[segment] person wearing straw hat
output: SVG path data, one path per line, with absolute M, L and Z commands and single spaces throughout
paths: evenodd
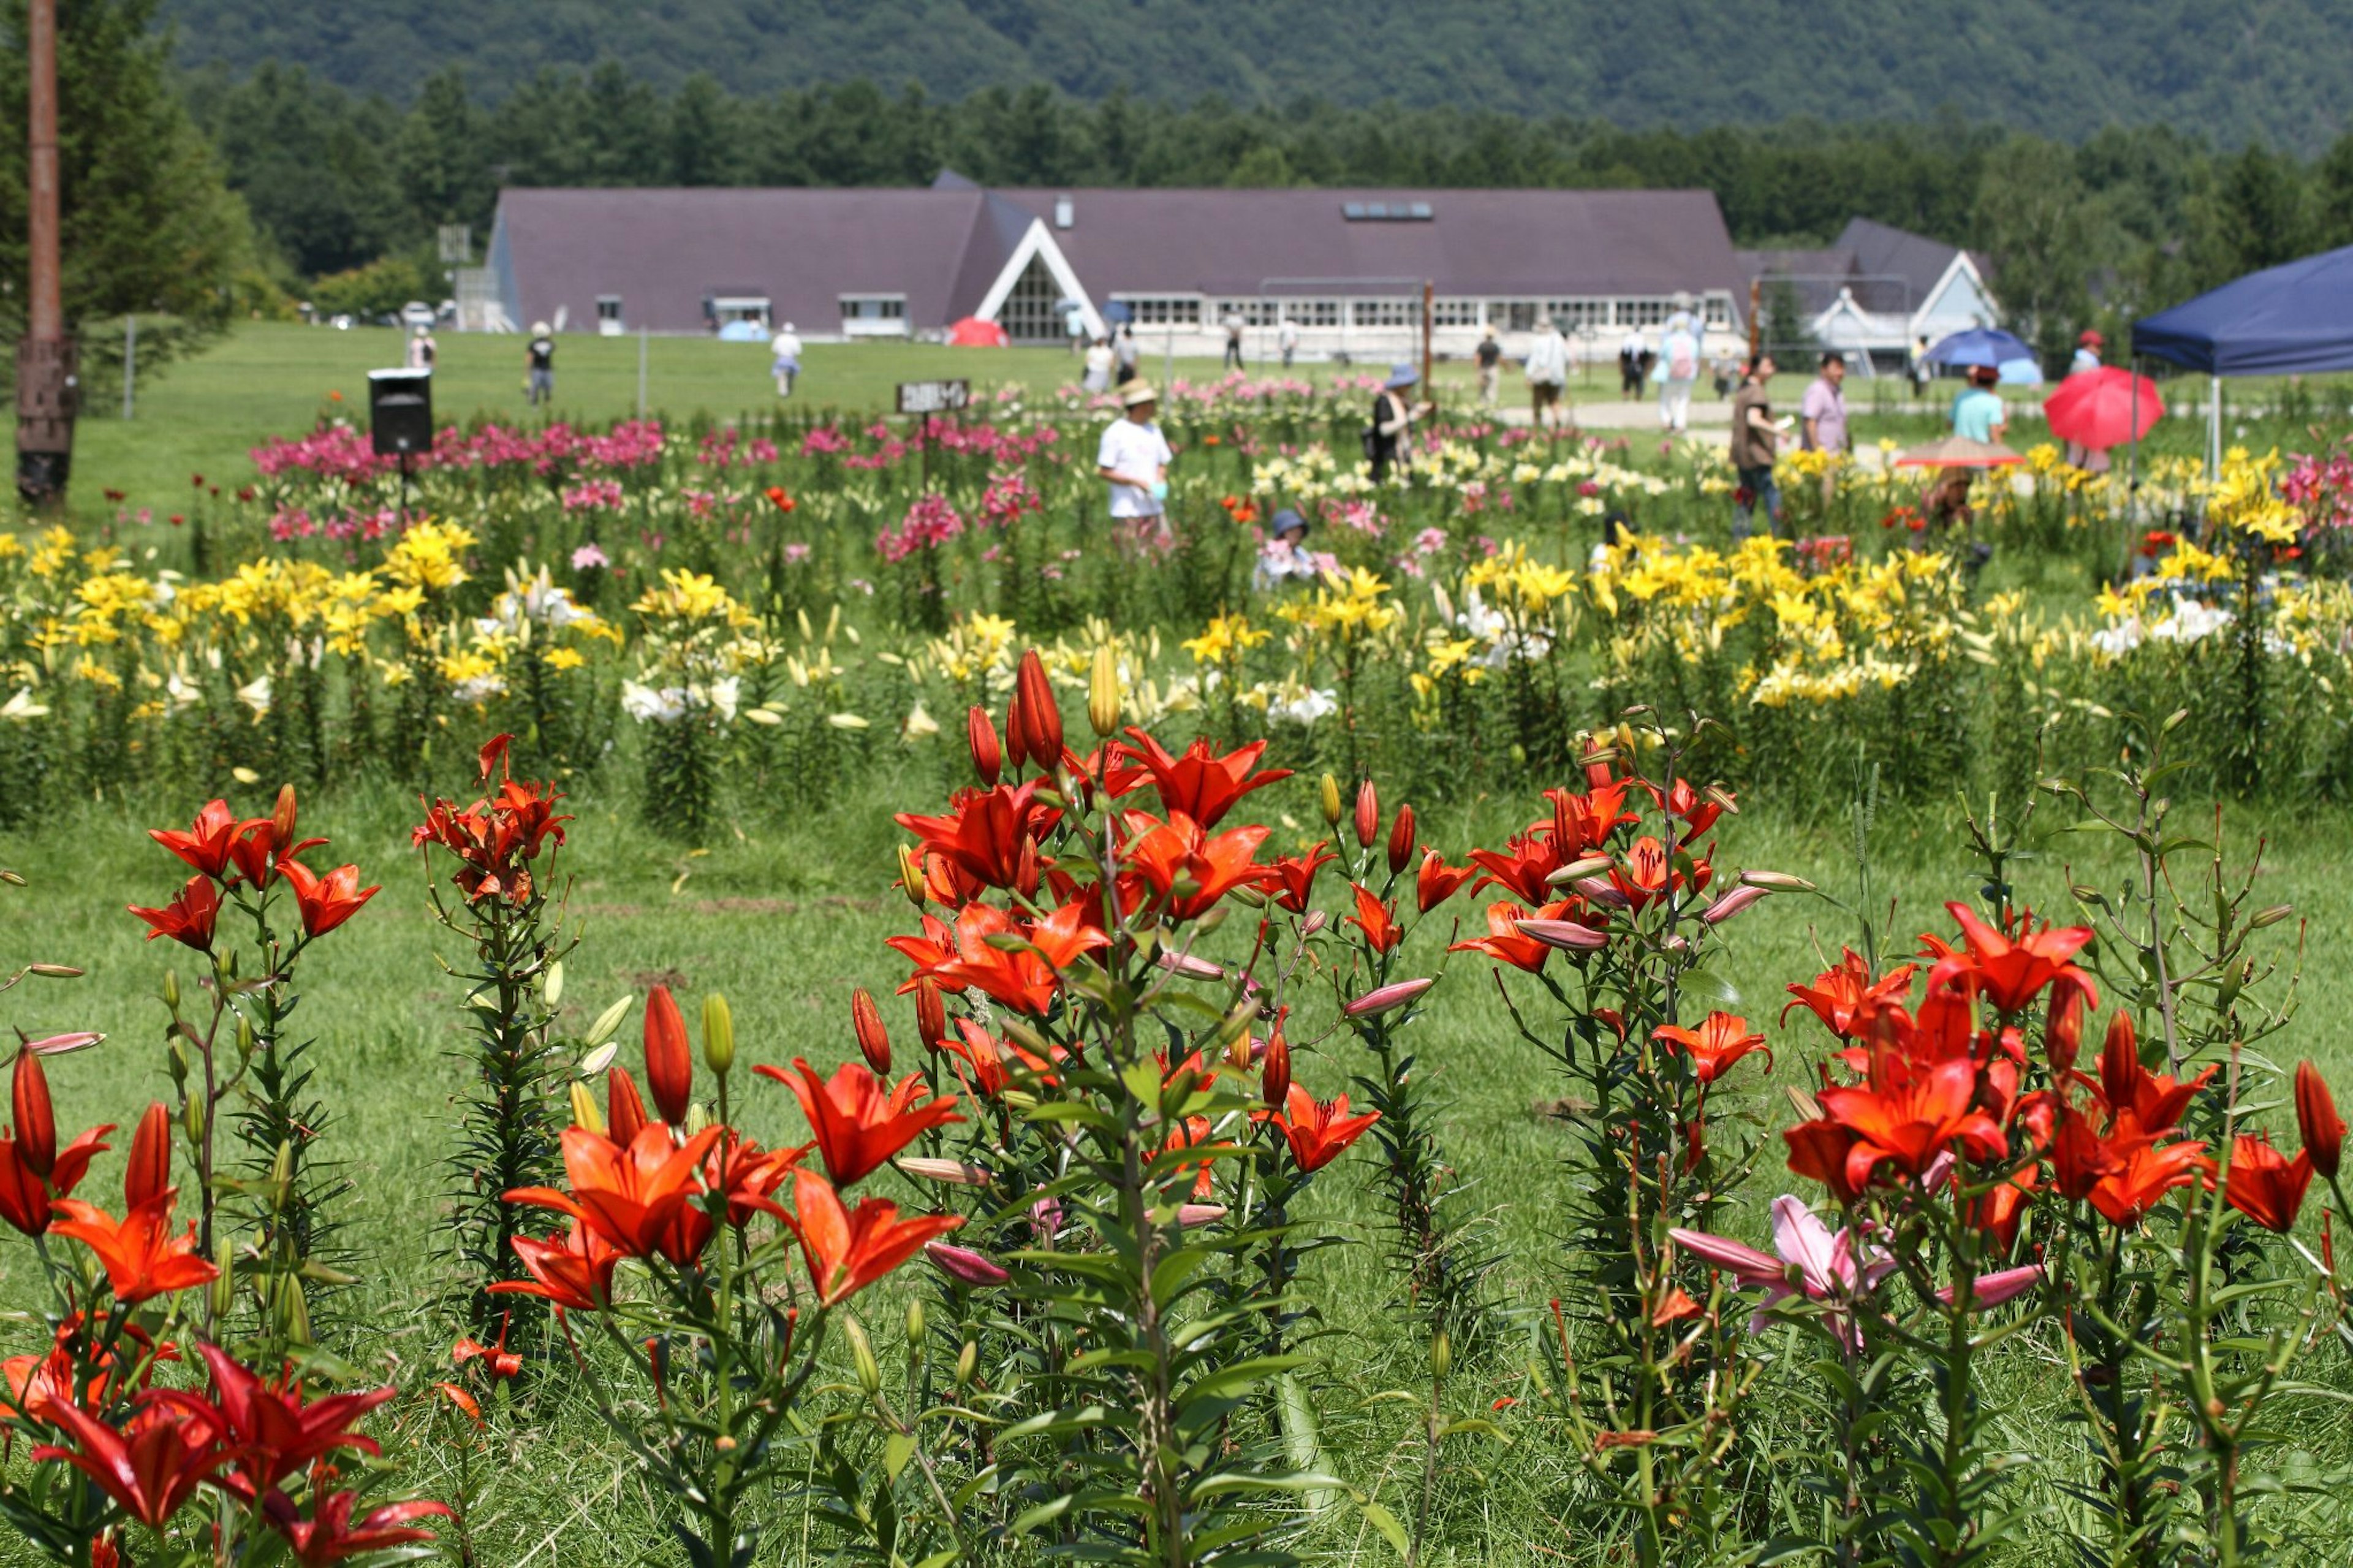
M 1110 512 L 1114 529 L 1134 534 L 1139 542 L 1166 542 L 1170 537 L 1165 516 L 1168 468 L 1174 454 L 1155 421 L 1158 395 L 1149 384 L 1138 378 L 1124 384 L 1120 393 L 1124 414 L 1105 428 L 1098 447 L 1097 475 L 1109 485 Z
M 553 356 L 555 346 L 549 325 L 544 321 L 533 322 L 527 348 L 525 389 L 529 404 L 534 407 L 553 399 Z
M 1396 363 L 1374 404 L 1372 422 L 1366 432 L 1366 452 L 1371 462 L 1371 478 L 1376 484 L 1384 481 L 1393 465 L 1400 465 L 1414 420 L 1434 412 L 1434 404 L 1428 401 L 1416 405 L 1408 394 L 1420 382 L 1419 372 L 1409 363 Z

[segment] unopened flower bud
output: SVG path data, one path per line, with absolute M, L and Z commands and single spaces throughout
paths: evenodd
M 227 1318 L 235 1304 L 235 1242 L 225 1231 L 216 1240 L 215 1266 L 217 1273 L 209 1287 L 208 1303 L 213 1320 L 217 1323 Z
M 908 846 L 902 844 L 896 847 L 900 869 L 899 887 L 918 910 L 922 910 L 925 901 L 925 883 L 920 864 L 914 853 Z
M 1370 1016 L 1392 1010 L 1409 1002 L 1434 984 L 1434 978 L 1423 977 L 1397 982 L 1372 991 L 1346 1005 L 1343 1013 L 1351 1019 Z
M 930 1261 L 951 1278 L 969 1287 L 987 1288 L 1004 1283 L 1009 1277 L 1008 1271 L 980 1252 L 971 1248 L 936 1240 L 925 1244 L 925 1255 Z
M 1261 1068 L 1261 1099 L 1268 1107 L 1278 1110 L 1284 1108 L 1292 1081 L 1291 1052 L 1283 1028 L 1278 1025 L 1268 1040 Z
M 1434 1377 L 1442 1380 L 1450 1374 L 1451 1363 L 1451 1336 L 1442 1330 L 1434 1334 L 1430 1349 L 1430 1363 Z
M 570 1086 L 570 1096 L 574 1124 L 588 1131 L 601 1135 L 607 1131 L 606 1120 L 586 1083 L 575 1079 Z
M 851 999 L 851 1015 L 855 1037 L 867 1064 L 876 1074 L 888 1076 L 892 1068 L 892 1052 L 886 1026 L 874 998 L 863 986 L 853 989 Z
M 1411 862 L 1416 838 L 1416 822 L 1413 809 L 1409 804 L 1399 807 L 1392 826 L 1388 844 L 1388 865 L 1392 875 L 1401 874 Z
M 1017 773 L 1028 759 L 1025 724 L 1021 713 L 1019 695 L 1018 690 L 1008 697 L 1003 727 L 1004 765 Z
M 1002 757 L 997 733 L 986 710 L 976 704 L 969 709 L 967 716 L 967 742 L 976 772 L 983 787 L 994 787 L 1001 774 Z
M 280 853 L 294 842 L 298 813 L 295 786 L 290 782 L 283 784 L 277 795 L 272 819 L 273 843 Z
M 2338 1173 L 2346 1126 L 2337 1110 L 2327 1083 L 2308 1059 L 2300 1063 L 2295 1074 L 2295 1108 L 2302 1142 L 2313 1169 L 2325 1179 L 2334 1180 Z
M 167 970 L 163 983 L 163 998 L 168 1007 L 176 1010 L 180 1005 L 181 988 L 175 971 Z
M 1026 736 L 1025 748 L 1033 763 L 1050 772 L 1060 763 L 1065 746 L 1060 705 L 1037 649 L 1026 649 L 1018 667 L 1017 680 Z
M 1355 833 L 1360 847 L 1369 849 L 1377 837 L 1379 823 L 1379 809 L 1376 786 L 1368 777 L 1360 784 L 1355 805 Z
M 1805 879 L 1789 874 L 1765 870 L 1749 870 L 1742 873 L 1740 879 L 1744 885 L 1762 889 L 1767 891 L 1810 892 L 1817 890 L 1815 885 Z
M 856 1318 L 845 1314 L 842 1320 L 843 1331 L 850 1345 L 853 1365 L 859 1384 L 870 1398 L 879 1394 L 881 1384 L 881 1370 L 865 1331 Z
M 911 1352 L 919 1352 L 925 1327 L 925 1313 L 921 1297 L 914 1297 L 910 1299 L 905 1316 L 905 1330 Z
M 703 1057 L 706 1064 L 715 1075 L 724 1078 L 731 1070 L 735 1056 L 735 1044 L 731 1008 L 722 994 L 713 994 L 705 999 L 702 1009 Z
M 1339 785 L 1334 775 L 1327 772 L 1322 777 L 1320 783 L 1319 804 L 1323 816 L 1328 826 L 1336 828 L 1342 817 L 1343 808 Z
M 947 1034 L 947 1024 L 943 999 L 936 982 L 926 976 L 918 982 L 916 989 L 916 1019 L 919 1038 L 927 1049 L 936 1052 L 944 1048 Z
M 955 1369 L 955 1381 L 959 1387 L 970 1384 L 976 1370 L 977 1348 L 976 1342 L 966 1340 L 960 1351 Z
M 1120 720 L 1121 694 L 1116 653 L 1111 644 L 1098 645 L 1094 652 L 1089 684 L 1088 712 L 1090 726 L 1098 737 L 1108 737 L 1117 731 Z

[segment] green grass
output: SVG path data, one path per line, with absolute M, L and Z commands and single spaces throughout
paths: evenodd
M 815 821 L 746 816 L 692 852 L 649 837 L 595 784 L 574 801 L 571 900 L 585 942 L 567 965 L 567 1006 L 583 1018 L 659 978 L 677 989 L 689 1015 L 714 990 L 733 1003 L 744 1064 L 849 1057 L 848 991 L 860 982 L 881 993 L 902 1052 L 914 1051 L 910 1012 L 887 993 L 904 969 L 881 939 L 912 925 L 911 912 L 891 889 L 889 805 L 925 804 L 940 775 L 927 758 L 866 783 L 850 803 Z M 457 947 L 429 919 L 399 796 L 357 790 L 308 805 L 303 823 L 385 886 L 376 901 L 306 960 L 301 1022 L 316 1036 L 317 1086 L 332 1117 L 322 1152 L 345 1162 L 357 1188 L 342 1208 L 363 1280 L 343 1304 L 339 1341 L 354 1360 L 411 1392 L 385 1423 L 407 1486 L 438 1496 L 454 1487 L 457 1448 L 424 1439 L 429 1379 L 442 1374 L 457 1324 L 438 1305 L 450 1279 L 434 1236 L 460 1067 L 459 990 L 435 961 Z M 54 1064 L 61 1128 L 131 1120 L 165 1089 L 156 991 L 165 968 L 192 969 L 181 950 L 142 943 L 123 903 L 160 901 L 183 874 L 142 828 L 187 815 L 194 800 L 141 809 L 95 804 L 0 840 L 0 860 L 31 880 L 10 890 L 5 962 L 61 961 L 89 969 L 79 982 L 29 981 L 5 1001 L 7 1022 L 34 1035 L 84 1026 L 110 1032 L 105 1046 Z M 1443 953 L 1455 921 L 1479 928 L 1478 901 L 1462 898 L 1415 932 L 1407 973 L 1447 972 L 1417 1046 L 1445 1108 L 1440 1136 L 1498 1263 L 1490 1286 L 1514 1336 L 1570 1283 L 1556 1261 L 1565 1208 L 1564 1127 L 1545 1110 L 1565 1088 L 1547 1062 L 1514 1033 L 1480 958 Z M 1362 1402 L 1370 1392 L 1420 1384 L 1426 1351 L 1382 1258 L 1370 1160 L 1356 1156 L 1317 1187 L 1323 1220 L 1361 1244 L 1316 1257 L 1312 1294 L 1333 1332 L 1317 1343 L 1331 1460 L 1351 1482 L 1393 1499 L 1419 1464 L 1410 1405 Z M 531 1419 L 496 1426 L 473 1474 L 490 1478 L 473 1524 L 480 1563 L 616 1563 L 657 1537 L 656 1510 L 578 1394 L 553 1387 Z M 1808 1018 L 1774 1029 L 1785 984 L 1808 977 L 1855 931 L 1853 918 L 1826 900 L 1778 896 L 1728 927 L 1728 978 L 1776 1049 L 1770 1079 L 1745 1068 L 1738 1103 L 1776 1129 L 1790 1118 L 1777 1087 L 1810 1083 L 1826 1038 Z M 1448 1450 L 1437 1561 L 1586 1561 L 1542 1514 L 1566 1457 L 1532 1450 L 1503 1455 L 1466 1439 Z M 1896 938 L 1948 925 L 1938 906 L 1976 885 L 1947 813 L 1886 815 L 1872 835 L 1874 874 Z M 1787 803 L 1752 802 L 1748 816 L 1719 825 L 1719 865 L 1792 870 L 1852 900 L 1852 833 L 1827 812 L 1823 826 L 1792 826 Z M 2294 902 L 2322 942 L 2353 921 L 2353 899 L 2341 874 L 2353 837 L 2342 813 L 2298 825 L 2291 852 L 2265 869 L 2260 900 Z M 2018 1439 L 2028 1451 L 2065 1460 L 2079 1451 L 2054 1373 L 2025 1350 L 2004 1364 Z M 2342 1082 L 2353 1081 L 2353 1048 L 2331 1024 L 2353 1003 L 2353 973 L 2316 962 L 2283 1058 L 2312 1054 Z M 2061 909 L 2068 879 L 2115 881 L 2121 864 L 2101 840 L 2057 837 L 2022 873 L 2035 903 Z M 1432 814 L 1423 836 L 1455 855 L 1533 816 L 1532 802 L 1484 799 Z M 1310 1007 L 1296 1033 L 1299 1079 L 1327 1097 L 1357 1070 L 1345 1035 L 1324 1038 L 1329 1006 Z M 2353 1456 L 2336 1406 L 2306 1400 L 2288 1406 L 2291 1443 L 2333 1468 Z M 744 1125 L 765 1142 L 798 1139 L 799 1117 L 780 1088 L 746 1077 Z M 1464 1413 L 1517 1389 L 1522 1352 L 1510 1342 L 1455 1389 Z M 0 1296 L 25 1306 L 40 1276 L 29 1247 L 0 1245 Z M 1297 782 L 1261 796 L 1285 847 L 1314 809 Z M 1749 1191 L 1755 1205 L 1795 1185 L 1768 1152 Z M 1377 1536 L 1323 1543 L 1366 1564 L 1386 1561 Z M 2233 814 L 2233 846 L 2248 850 L 2263 825 Z M 762 1561 L 816 1561 L 785 1538 Z M 2293 958 L 2295 926 L 2274 927 L 2272 951 Z M 29 1348 L 24 1330 L 0 1330 L 0 1351 Z M 90 1180 L 103 1194 L 120 1169 L 110 1158 Z M 895 1310 L 876 1298 L 867 1321 L 892 1323 Z M 232 804 L 266 812 L 260 789 Z M 2322 1375 L 2346 1383 L 2333 1352 Z

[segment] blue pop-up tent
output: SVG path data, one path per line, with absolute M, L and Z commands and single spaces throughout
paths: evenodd
M 2221 377 L 2230 375 L 2300 374 L 2353 369 L 2353 246 L 2253 273 L 2133 325 L 2132 352 L 2208 374 L 2212 380 L 2210 400 L 2210 461 L 2220 467 Z

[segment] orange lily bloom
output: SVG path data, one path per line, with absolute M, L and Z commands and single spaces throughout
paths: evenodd
M 1365 933 L 1368 944 L 1376 953 L 1395 950 L 1402 941 L 1403 931 L 1395 921 L 1392 907 L 1362 885 L 1351 883 L 1357 913 L 1346 918 L 1346 923 L 1357 925 Z
M 512 1245 L 531 1279 L 496 1282 L 487 1287 L 490 1293 L 535 1296 L 550 1302 L 557 1310 L 598 1310 L 611 1299 L 613 1275 L 622 1254 L 609 1245 L 596 1230 L 575 1217 L 564 1237 L 543 1239 L 515 1237 Z
M 307 937 L 321 937 L 345 921 L 380 890 L 380 887 L 358 888 L 359 871 L 355 865 L 345 865 L 320 878 L 299 862 L 291 859 L 280 862 L 280 869 L 293 889 Z
M 1141 904 L 1139 894 L 1145 886 L 1161 900 L 1162 911 L 1169 920 L 1194 919 L 1209 911 L 1234 888 L 1260 886 L 1270 868 L 1252 858 L 1271 830 L 1261 826 L 1248 826 L 1212 837 L 1189 817 L 1177 814 L 1162 823 L 1143 813 L 1124 813 L 1124 826 L 1135 837 L 1125 846 L 1125 863 L 1118 879 L 1124 904 L 1132 911 Z M 1192 885 L 1189 892 L 1180 889 L 1180 882 Z
M 557 1210 L 586 1224 L 624 1257 L 644 1258 L 658 1254 L 682 1267 L 693 1262 L 711 1236 L 711 1217 L 693 1201 L 703 1190 L 705 1160 L 723 1130 L 713 1126 L 674 1146 L 666 1124 L 646 1123 L 626 1145 L 578 1126 L 565 1128 L 561 1139 L 571 1194 L 545 1187 L 513 1188 L 503 1194 L 506 1201 Z
M 1450 868 L 1435 849 L 1425 850 L 1416 879 L 1417 904 L 1419 912 L 1426 914 L 1449 899 L 1477 872 L 1477 867 Z
M 2111 1020 L 2099 1061 L 2103 1097 L 2119 1116 L 2129 1113 L 2142 1131 L 2154 1137 L 2176 1127 L 2192 1098 L 2215 1074 L 2211 1065 L 2195 1077 L 2182 1080 L 2148 1071 L 2139 1061 L 2135 1033 L 2129 1016 L 2120 1012 Z
M 210 1405 L 184 1391 L 159 1395 L 195 1412 L 213 1414 L 237 1447 L 237 1468 L 222 1484 L 248 1503 L 319 1458 L 345 1448 L 373 1457 L 381 1454 L 378 1443 L 353 1428 L 359 1418 L 395 1397 L 391 1387 L 306 1401 L 301 1383 L 290 1379 L 268 1382 L 218 1348 L 208 1344 L 198 1347 L 211 1371 L 217 1402 Z
M 1109 938 L 1102 930 L 1086 924 L 1084 904 L 1075 901 L 1059 907 L 1045 920 L 1031 925 L 989 905 L 974 903 L 958 911 L 955 928 L 956 955 L 921 972 L 950 989 L 970 984 L 1005 1005 L 1041 1016 L 1051 1005 L 1061 983 L 1058 972 L 1088 952 L 1108 945 Z M 1030 944 L 1023 950 L 1008 952 L 990 944 L 989 937 L 1017 935 Z
M 211 950 L 220 902 L 214 882 L 203 875 L 192 877 L 178 894 L 162 908 L 125 907 L 150 926 L 147 941 L 164 935 L 201 952 Z
M 795 1171 L 795 1217 L 792 1221 L 821 1305 L 831 1306 L 892 1272 L 921 1250 L 925 1243 L 962 1226 L 962 1217 L 953 1215 L 918 1215 L 900 1220 L 895 1204 L 873 1197 L 860 1200 L 854 1211 L 846 1210 L 833 1186 L 815 1173 L 805 1169 Z
M 265 1497 L 263 1510 L 301 1568 L 318 1568 L 402 1546 L 434 1541 L 433 1531 L 412 1527 L 410 1521 L 426 1517 L 453 1518 L 449 1507 L 435 1500 L 417 1500 L 379 1506 L 353 1523 L 351 1515 L 359 1497 L 356 1491 L 342 1490 L 314 1498 L 310 1520 L 301 1518 L 292 1501 L 280 1492 Z
M 84 1131 L 63 1152 L 56 1148 L 55 1119 L 45 1074 L 37 1053 L 20 1049 L 13 1072 L 12 1097 L 15 1121 L 9 1136 L 0 1139 L 0 1218 L 27 1236 L 41 1236 L 51 1226 L 53 1200 L 69 1194 L 86 1173 L 92 1158 L 111 1147 L 101 1140 L 114 1128 L 110 1123 Z
M 2293 1228 L 2314 1173 L 2309 1152 L 2300 1152 L 2292 1161 L 2273 1147 L 2267 1135 L 2236 1136 L 2224 1182 L 2224 1201 L 2264 1228 L 2284 1234 Z
M 1287 1089 L 1283 1110 L 1261 1113 L 1282 1132 L 1303 1173 L 1319 1171 L 1348 1148 L 1364 1131 L 1381 1118 L 1378 1110 L 1350 1114 L 1348 1098 L 1344 1092 L 1327 1104 L 1320 1103 L 1302 1086 L 1293 1082 Z
M 1574 907 L 1574 901 L 1564 900 L 1546 904 L 1532 912 L 1507 900 L 1490 904 L 1484 911 L 1489 935 L 1450 944 L 1448 952 L 1475 951 L 1527 973 L 1539 973 L 1553 949 L 1549 944 L 1521 933 L 1518 921 L 1528 919 L 1550 921 L 1566 917 Z
M 1831 1088 L 1819 1090 L 1816 1097 L 1830 1120 L 1855 1133 L 1858 1142 L 1845 1155 L 1848 1185 L 1858 1189 L 1868 1184 L 1880 1163 L 1892 1163 L 1909 1175 L 1921 1176 L 1954 1142 L 1960 1142 L 1973 1158 L 1984 1159 L 2006 1152 L 2007 1141 L 1999 1126 L 1985 1112 L 1973 1109 L 1977 1069 L 1967 1058 L 1943 1061 L 1905 1085 L 1887 1089 Z
M 1195 740 L 1180 756 L 1172 756 L 1152 737 L 1138 728 L 1126 731 L 1135 744 L 1122 748 L 1149 770 L 1166 812 L 1191 818 L 1205 830 L 1218 823 L 1241 796 L 1292 776 L 1292 770 L 1275 769 L 1251 773 L 1269 744 L 1261 739 L 1224 756 L 1214 755 L 1208 740 Z
M 218 1276 L 216 1267 L 195 1253 L 194 1222 L 181 1237 L 172 1234 L 174 1192 L 169 1189 L 131 1207 L 120 1223 L 89 1203 L 60 1198 L 53 1209 L 64 1218 L 51 1226 L 52 1232 L 87 1245 L 104 1267 L 116 1299 L 126 1305 L 209 1283 Z
M 1296 914 L 1307 912 L 1313 886 L 1321 866 L 1338 858 L 1328 849 L 1327 841 L 1320 840 L 1303 856 L 1278 857 L 1270 867 L 1271 874 L 1263 885 L 1276 896 L 1274 901 L 1282 908 Z
M 2158 1148 L 2141 1137 L 2131 1137 L 2119 1148 L 2116 1147 L 2114 1166 L 2094 1184 L 2089 1196 L 2094 1207 L 2113 1224 L 2127 1229 L 2137 1225 L 2168 1192 L 2191 1182 L 2200 1169 L 2211 1168 L 2211 1162 L 2204 1158 L 2205 1143 L 2182 1141 Z
M 1696 1031 L 1674 1026 L 1662 1026 L 1651 1030 L 1653 1040 L 1664 1040 L 1679 1047 L 1691 1059 L 1698 1083 L 1710 1086 L 1744 1056 L 1762 1048 L 1769 1068 L 1772 1055 L 1761 1034 L 1749 1031 L 1746 1018 L 1718 1010 L 1710 1014 Z
M 910 1073 L 894 1089 L 862 1063 L 845 1062 L 825 1081 L 804 1058 L 796 1058 L 790 1070 L 762 1064 L 754 1071 L 785 1084 L 801 1104 L 831 1180 L 845 1188 L 879 1168 L 928 1130 L 960 1121 L 955 1097 L 932 1098 L 922 1076 Z
M 1035 779 L 1018 785 L 1001 784 L 987 789 L 963 788 L 951 796 L 948 815 L 936 816 L 901 813 L 893 820 L 919 836 L 926 854 L 936 855 L 987 887 L 1018 888 L 1026 877 L 1034 889 L 1037 845 L 1060 820 L 1060 812 L 1036 800 L 1044 781 Z
M 231 847 L 253 820 L 236 817 L 224 800 L 215 799 L 201 808 L 188 831 L 150 829 L 151 837 L 203 876 L 217 880 L 222 879 L 231 862 Z
M 1482 873 L 1473 891 L 1493 885 L 1502 887 L 1530 906 L 1541 904 L 1553 895 L 1547 878 L 1570 861 L 1559 852 L 1557 836 L 1541 827 L 1510 837 L 1504 850 L 1472 849 L 1468 858 Z
M 1966 947 L 1956 950 L 1933 934 L 1923 938 L 1928 951 L 1938 959 L 1931 976 L 1932 988 L 1955 975 L 1968 975 L 1999 1011 L 2010 1014 L 2025 1012 L 2046 986 L 2063 979 L 2081 990 L 2090 1006 L 2096 1008 L 2099 995 L 2091 976 L 2069 961 L 2094 935 L 2090 927 L 2037 928 L 2029 911 L 2020 910 L 2011 931 L 2005 933 L 1987 924 L 1968 905 L 1955 900 L 1945 906 L 1961 929 Z
M 238 1456 L 227 1443 L 224 1419 L 197 1400 L 166 1400 L 159 1390 L 147 1394 L 119 1431 L 68 1400 L 50 1400 L 44 1412 L 47 1417 L 74 1439 L 75 1448 L 46 1444 L 32 1450 L 35 1463 L 60 1460 L 81 1471 L 132 1518 L 158 1531 L 210 1480 Z

